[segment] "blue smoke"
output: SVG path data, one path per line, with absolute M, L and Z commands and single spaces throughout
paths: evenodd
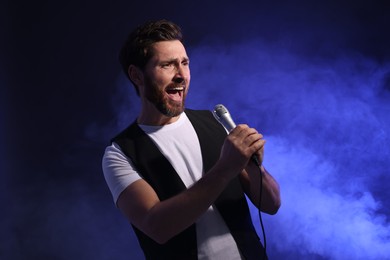
M 265 159 L 265 165 L 281 184 L 283 206 L 276 216 L 264 216 L 270 256 L 275 259 L 294 255 L 298 257 L 315 257 L 327 259 L 383 259 L 390 256 L 390 234 L 388 201 L 389 195 L 386 186 L 390 165 L 390 150 L 389 146 L 390 122 L 388 115 L 390 111 L 389 77 L 390 65 L 381 65 L 363 57 L 350 54 L 342 55 L 333 60 L 321 59 L 308 59 L 301 55 L 294 55 L 293 50 L 274 49 L 256 40 L 252 42 L 223 47 L 219 46 L 195 47 L 191 54 L 192 81 L 188 106 L 211 109 L 214 104 L 224 103 L 239 123 L 247 123 L 262 132 L 267 140 Z M 257 212 L 253 209 L 253 217 L 259 229 Z
M 319 57 L 306 57 L 283 47 L 268 46 L 258 39 L 249 42 L 227 46 L 209 44 L 189 47 L 190 53 L 192 78 L 187 107 L 211 110 L 215 104 L 222 103 L 227 107 L 237 123 L 247 123 L 262 132 L 267 140 L 264 164 L 280 183 L 282 196 L 282 207 L 276 216 L 263 215 L 269 255 L 273 259 L 282 259 L 288 257 L 319 259 L 384 259 L 390 255 L 390 228 L 388 219 L 390 212 L 388 206 L 390 194 L 386 186 L 389 180 L 390 158 L 389 138 L 390 128 L 389 112 L 390 108 L 389 78 L 390 64 L 379 64 L 367 58 L 351 53 L 345 53 L 332 60 Z M 115 100 L 121 99 L 116 127 L 123 127 L 136 115 L 138 104 L 134 92 L 121 79 L 119 84 L 123 84 Z M 262 238 L 257 211 L 251 208 L 257 230 Z M 122 100 L 125 95 L 130 96 L 131 101 Z

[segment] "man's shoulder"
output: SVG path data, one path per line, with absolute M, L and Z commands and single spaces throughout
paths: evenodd
M 186 107 L 185 112 L 188 117 L 188 115 L 197 116 L 201 116 L 208 117 L 212 116 L 212 114 L 210 110 L 200 109 L 195 109 L 187 108 Z
M 193 125 L 198 127 L 202 126 L 211 129 L 217 130 L 215 129 L 223 130 L 224 133 L 224 129 L 222 126 L 215 118 L 213 114 L 210 110 L 198 110 L 190 109 L 186 108 L 185 112 L 187 116 Z
M 120 139 L 132 139 L 143 135 L 143 133 L 141 129 L 139 127 L 136 121 L 136 120 L 133 122 L 127 127 L 114 136 L 111 140 L 111 143 L 114 142 L 118 143 Z

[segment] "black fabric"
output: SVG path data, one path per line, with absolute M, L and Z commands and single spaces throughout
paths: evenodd
M 139 127 L 135 121 L 132 125 L 113 140 L 119 145 L 124 153 L 131 159 L 135 166 L 142 176 L 153 188 L 161 201 L 171 197 L 186 189 L 184 184 L 168 161 L 161 153 L 153 142 Z M 195 225 L 193 225 L 173 238 L 163 245 L 158 244 L 143 233 L 134 226 L 133 227 L 145 256 L 146 259 L 197 259 L 197 251 L 196 232 Z
M 265 251 L 253 226 L 250 213 L 246 199 L 241 187 L 240 181 L 236 177 L 227 187 L 214 203 L 225 221 L 243 256 L 247 259 L 263 259 Z M 202 111 L 186 110 L 186 113 L 194 127 L 197 133 L 201 146 L 204 168 L 208 170 L 214 165 L 219 156 L 222 145 L 226 136 L 226 131 L 214 118 L 210 111 Z M 218 149 L 211 149 L 214 147 L 218 147 Z
M 145 180 L 151 185 L 158 195 L 160 200 L 165 200 L 187 189 L 170 163 L 161 153 L 157 147 L 153 142 L 139 127 L 135 122 L 112 140 L 120 146 L 122 150 L 132 161 L 137 169 Z M 238 178 L 235 178 L 227 187 L 215 202 L 216 207 L 220 212 L 231 232 L 243 256 L 247 259 L 262 259 L 264 251 L 252 223 L 248 206 Z M 226 132 L 222 126 L 216 121 L 210 111 L 198 111 L 186 109 L 186 113 L 194 128 L 198 136 L 202 153 L 204 172 L 208 172 L 218 159 L 220 154 L 220 150 L 226 136 Z M 197 259 L 197 254 L 196 231 L 195 224 L 194 224 L 176 236 L 163 245 L 157 243 L 133 226 L 145 255 L 146 259 Z

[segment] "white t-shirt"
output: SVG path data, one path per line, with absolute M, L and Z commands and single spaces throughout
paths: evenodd
M 144 132 L 153 140 L 163 155 L 167 158 L 181 178 L 186 187 L 189 187 L 203 176 L 203 165 L 199 140 L 193 127 L 185 113 L 182 113 L 179 119 L 175 122 L 171 124 L 162 126 L 151 126 L 139 125 Z M 236 244 L 219 212 L 211 205 L 205 214 L 202 215 L 196 223 L 197 232 L 198 254 L 198 259 L 217 259 L 232 260 L 241 259 L 239 251 Z M 118 145 L 114 143 L 106 148 L 102 163 L 103 170 L 105 179 L 112 194 L 115 204 L 121 192 L 135 181 L 142 178 L 133 165 L 130 159 L 123 153 Z

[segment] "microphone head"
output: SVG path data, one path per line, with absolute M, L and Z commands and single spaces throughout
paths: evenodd
M 225 113 L 229 113 L 225 106 L 221 104 L 217 104 L 214 108 L 214 113 L 218 118 L 222 117 Z
M 225 106 L 221 104 L 219 104 L 215 106 L 213 113 L 214 117 L 230 132 L 232 129 L 236 127 L 236 126 L 231 117 L 229 112 Z

